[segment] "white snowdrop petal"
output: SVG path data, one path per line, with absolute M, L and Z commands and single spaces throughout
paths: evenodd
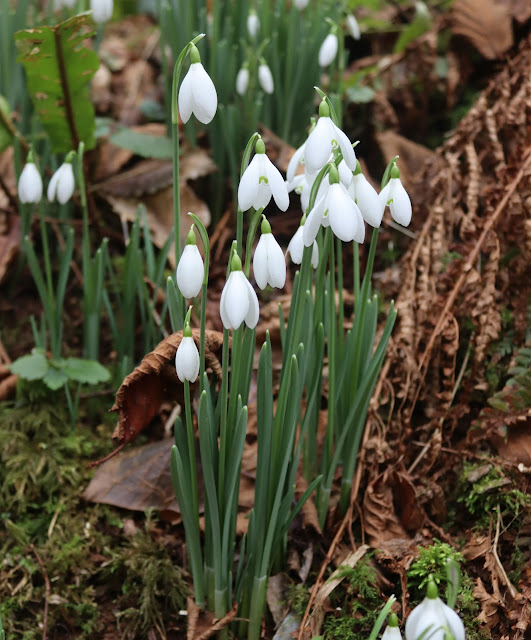
M 249 310 L 249 298 L 247 286 L 248 282 L 242 271 L 238 270 L 231 273 L 227 285 L 229 289 L 227 293 L 225 304 L 226 311 L 231 325 L 234 329 L 238 329 L 246 317 Z
M 58 169 L 52 176 L 48 185 L 47 194 L 47 198 L 49 202 L 54 202 L 56 197 L 57 187 L 60 175 L 60 170 Z
M 266 174 L 273 197 L 279 209 L 286 211 L 289 205 L 289 195 L 284 181 L 279 171 L 265 155 L 267 160 L 266 167 Z
M 179 89 L 178 98 L 179 115 L 183 123 L 187 123 L 192 114 L 194 103 L 192 89 L 193 80 L 189 70 L 181 84 Z
M 258 158 L 260 154 L 256 154 L 253 158 L 242 176 L 238 189 L 238 201 L 239 207 L 243 213 L 244 212 L 251 208 L 257 190 L 260 173 L 260 168 Z
M 266 236 L 270 236 L 272 234 L 262 234 L 255 250 L 253 258 L 253 270 L 256 282 L 259 288 L 263 289 L 267 286 L 268 278 L 268 258 L 266 242 Z
M 258 322 L 259 316 L 259 306 L 257 294 L 252 286 L 245 276 L 242 274 L 244 279 L 244 283 L 247 289 L 247 293 L 248 309 L 247 313 L 245 317 L 245 322 L 247 326 L 251 329 L 255 328 Z
M 356 156 L 350 140 L 342 130 L 332 123 L 334 130 L 335 139 L 343 155 L 343 159 L 348 167 L 353 171 L 356 169 Z
M 319 253 L 318 246 L 316 241 L 313 242 L 312 255 L 312 260 L 311 258 L 313 268 L 316 269 L 318 265 L 319 261 Z
M 392 216 L 395 221 L 405 227 L 406 227 L 410 224 L 412 215 L 412 208 L 410 199 L 399 178 L 396 178 L 397 183 L 395 186 L 392 196 L 393 200 L 389 205 Z
M 389 181 L 386 186 L 382 189 L 378 196 L 381 204 L 384 209 L 386 205 L 387 206 L 389 198 L 391 185 L 391 182 Z
M 331 186 L 327 195 L 327 202 L 326 206 L 329 212 L 329 219 L 332 230 L 337 237 L 346 242 L 353 240 L 357 229 L 357 221 L 354 209 L 354 204 L 342 184 L 336 183 Z
M 349 14 L 346 19 L 347 25 L 348 30 L 350 34 L 355 40 L 359 40 L 361 36 L 360 29 L 359 25 L 357 20 L 353 14 Z
M 287 253 L 289 253 L 294 264 L 301 264 L 302 260 L 304 247 L 303 238 L 303 232 L 304 224 L 303 226 L 299 226 L 296 232 L 288 244 Z
M 192 78 L 193 111 L 197 119 L 204 124 L 209 124 L 215 115 L 217 108 L 217 93 L 213 82 L 201 63 L 197 62 L 190 65 L 189 75 L 190 73 Z
M 362 215 L 360 210 L 356 203 L 354 203 L 354 208 L 356 219 L 357 226 L 355 234 L 353 240 L 359 244 L 363 244 L 365 239 L 365 222 Z
M 23 169 L 19 178 L 18 189 L 19 198 L 22 203 L 36 203 L 41 200 L 43 188 L 42 179 L 37 168 L 33 162 L 28 162 Z
M 107 21 L 112 17 L 113 9 L 113 0 L 91 0 L 90 7 L 93 12 L 92 17 L 95 23 L 99 23 Z
M 65 163 L 59 168 L 60 173 L 56 191 L 57 199 L 60 204 L 65 204 L 73 195 L 75 184 L 73 168 L 71 163 Z
M 286 173 L 286 178 L 288 182 L 292 182 L 296 175 L 296 171 L 299 164 L 303 162 L 304 155 L 305 143 L 296 150 L 290 160 Z
M 328 126 L 331 118 L 325 117 L 320 117 L 314 129 L 310 134 L 306 142 L 305 149 L 305 166 L 307 171 L 312 174 L 318 172 L 326 163 L 330 157 L 331 149 L 331 141 L 330 130 Z
M 380 227 L 384 211 L 384 207 L 376 191 L 361 173 L 354 176 L 351 185 L 352 189 L 349 189 L 349 193 L 353 194 L 357 204 L 365 221 L 373 227 Z
M 231 328 L 230 320 L 226 311 L 227 286 L 230 278 L 229 274 L 229 278 L 225 284 L 224 288 L 223 288 L 220 300 L 220 315 L 224 328 L 228 330 Z
M 339 178 L 342 184 L 347 188 L 349 187 L 351 183 L 353 178 L 353 174 L 351 169 L 347 165 L 344 159 L 338 165 Z
M 240 69 L 237 75 L 236 80 L 236 90 L 239 95 L 243 96 L 246 92 L 248 87 L 249 81 L 249 70 L 245 67 Z
M 204 264 L 200 253 L 196 245 L 185 245 L 177 267 L 176 278 L 178 287 L 182 294 L 186 298 L 193 298 L 197 296 L 201 290 L 204 276 Z
M 322 44 L 320 48 L 318 57 L 320 66 L 323 67 L 329 66 L 332 63 L 336 56 L 338 51 L 338 38 L 336 34 L 330 33 L 325 39 Z
M 194 383 L 198 376 L 200 363 L 198 350 L 192 337 L 186 336 L 182 338 L 182 339 L 177 350 L 175 361 L 177 374 L 182 383 L 186 380 Z
M 258 77 L 260 85 L 264 92 L 271 95 L 274 91 L 274 83 L 271 71 L 269 67 L 264 64 L 260 64 L 258 70 Z
M 315 206 L 310 213 L 309 213 L 303 228 L 303 241 L 305 246 L 311 246 L 315 240 L 319 229 L 323 221 L 323 215 L 317 206 Z
M 272 234 L 270 233 L 265 235 L 270 237 L 266 238 L 267 260 L 268 260 L 269 282 L 270 286 L 277 288 L 284 288 L 286 277 L 286 266 L 284 254 L 280 246 Z

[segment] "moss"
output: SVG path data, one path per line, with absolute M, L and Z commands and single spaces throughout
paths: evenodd
M 419 557 L 411 566 L 408 572 L 409 581 L 408 586 L 416 589 L 423 598 L 423 591 L 427 585 L 430 574 L 433 577 L 437 585 L 446 585 L 447 581 L 447 559 L 454 560 L 459 566 L 463 561 L 463 556 L 450 545 L 434 538 L 434 544 L 427 547 L 419 547 Z

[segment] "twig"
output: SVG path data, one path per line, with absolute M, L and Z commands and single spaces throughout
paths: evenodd
M 47 636 L 47 628 L 48 608 L 51 589 L 50 581 L 47 573 L 46 568 L 39 554 L 33 544 L 30 544 L 30 547 L 36 558 L 41 570 L 45 584 L 45 598 L 44 602 L 43 623 L 43 627 L 42 640 L 46 640 Z
M 212 636 L 218 631 L 220 631 L 228 626 L 235 618 L 237 611 L 237 605 L 235 605 L 231 611 L 227 613 L 224 617 L 220 619 L 216 622 L 206 631 L 196 638 L 196 640 L 206 640 Z
M 499 506 L 498 504 L 497 512 L 497 516 L 496 531 L 494 540 L 491 547 L 491 551 L 499 571 L 510 593 L 512 598 L 515 599 L 518 593 L 516 589 L 509 579 L 503 566 L 498 555 L 497 549 L 500 533 L 501 515 Z

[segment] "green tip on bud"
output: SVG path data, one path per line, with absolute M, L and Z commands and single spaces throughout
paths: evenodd
M 400 177 L 400 173 L 398 167 L 394 164 L 391 170 L 390 177 L 394 179 L 396 179 Z
M 438 590 L 435 582 L 432 575 L 430 575 L 428 580 L 428 584 L 426 593 L 426 597 L 431 600 L 437 599 L 438 597 Z
M 255 152 L 259 154 L 264 154 L 265 152 L 265 145 L 262 139 L 260 138 L 256 141 L 255 148 Z
M 195 245 L 197 244 L 196 237 L 194 230 L 194 225 L 192 225 L 187 235 L 186 240 L 186 245 Z
M 263 215 L 263 217 L 261 225 L 261 233 L 264 234 L 271 233 L 271 227 L 265 215 Z
M 34 153 L 32 148 L 31 148 L 28 153 L 26 160 L 27 163 L 35 163 L 34 157 Z
M 329 177 L 329 181 L 330 185 L 339 183 L 339 173 L 337 168 L 335 164 L 334 163 L 330 163 Z
M 323 99 L 319 107 L 319 116 L 322 117 L 330 117 L 330 110 L 327 101 Z
M 240 259 L 237 253 L 235 252 L 232 257 L 231 262 L 231 272 L 236 271 L 241 271 L 242 269 L 242 264 Z
M 392 611 L 389 615 L 388 620 L 388 626 L 391 627 L 398 627 L 398 619 L 397 615 L 393 612 Z
M 72 150 L 67 155 L 64 162 L 68 164 L 72 164 L 73 161 L 76 154 L 76 152 Z
M 200 63 L 201 59 L 199 51 L 195 45 L 190 46 L 190 61 L 192 64 L 195 63 Z
M 191 328 L 189 324 L 186 324 L 183 331 L 183 337 L 192 337 L 192 332 Z
M 356 160 L 356 168 L 354 172 L 353 171 L 353 175 L 358 175 L 362 173 L 361 165 L 359 161 L 360 160 Z

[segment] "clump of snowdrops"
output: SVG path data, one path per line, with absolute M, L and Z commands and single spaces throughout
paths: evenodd
M 265 144 L 257 132 L 252 135 L 243 154 L 239 182 L 236 238 L 232 245 L 219 309 L 223 326 L 222 375 L 219 387 L 208 375 L 205 362 L 205 315 L 210 256 L 208 234 L 199 219 L 190 212 L 192 226 L 182 253 L 176 230 L 177 271 L 175 284 L 170 277 L 168 287 L 173 326 L 184 331 L 176 357 L 177 374 L 184 384 L 184 425 L 179 418 L 175 426 L 175 443 L 171 455 L 171 474 L 183 517 L 196 601 L 221 617 L 238 601 L 239 637 L 255 640 L 259 637 L 269 575 L 282 565 L 286 549 L 288 528 L 304 503 L 315 491 L 320 524 L 324 525 L 328 513 L 332 483 L 339 467 L 342 473 L 339 509 L 346 511 L 368 406 L 383 360 L 396 315 L 391 302 L 383 330 L 377 339 L 378 301 L 370 285 L 379 228 L 386 205 L 397 223 L 410 224 L 411 204 L 393 160 L 386 170 L 379 195 L 363 176 L 351 142 L 338 125 L 337 115 L 328 97 L 318 89 L 322 99 L 318 116 L 305 143 L 296 151 L 288 169 L 286 182 L 267 156 Z M 289 316 L 285 318 L 279 305 L 282 358 L 277 402 L 273 396 L 273 358 L 269 334 L 261 348 L 257 378 L 257 463 L 254 506 L 250 514 L 247 532 L 237 546 L 236 532 L 240 473 L 246 430 L 256 333 L 260 313 L 258 297 L 251 280 L 251 267 L 258 288 L 283 288 L 286 277 L 285 256 L 263 211 L 273 201 L 282 212 L 288 208 L 290 190 L 299 193 L 303 213 L 300 226 L 287 248 L 294 263 L 301 265 L 295 275 Z M 193 115 L 207 125 L 216 115 L 217 94 L 196 46 L 201 34 L 184 48 L 175 64 L 172 113 L 175 179 L 175 230 L 181 228 L 178 190 L 179 112 L 184 123 Z M 343 296 L 343 245 L 352 242 L 355 310 L 352 327 L 346 332 Z M 327 428 L 319 456 L 315 447 L 324 383 L 328 388 Z M 190 330 L 191 305 L 184 317 L 187 301 L 194 305 L 201 294 L 199 350 Z M 366 223 L 373 227 L 365 275 L 360 274 L 359 244 L 364 242 Z M 199 472 L 204 480 L 204 535 L 200 533 L 198 483 Z M 296 500 L 295 481 L 302 460 L 308 490 Z M 190 384 L 198 381 L 201 392 L 195 416 L 190 398 Z M 191 65 L 179 88 L 180 75 L 188 55 Z M 250 216 L 247 237 L 243 237 L 243 215 Z M 204 261 L 197 246 L 196 229 L 203 247 Z M 260 229 L 258 241 L 253 256 L 253 246 Z M 201 463 L 197 464 L 196 445 Z

